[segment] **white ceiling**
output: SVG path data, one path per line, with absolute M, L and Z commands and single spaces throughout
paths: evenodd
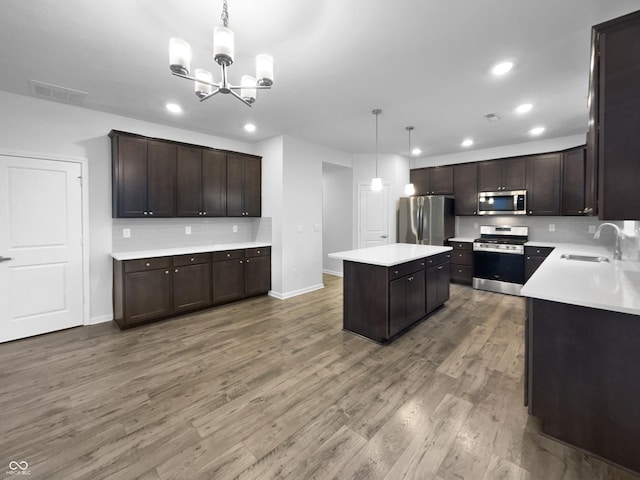
M 458 152 L 463 138 L 474 137 L 478 149 L 531 141 L 528 130 L 537 124 L 547 127 L 543 139 L 579 134 L 587 131 L 587 102 L 591 25 L 640 9 L 639 0 L 229 0 L 230 25 L 236 37 L 236 62 L 229 69 L 230 80 L 236 84 L 243 73 L 253 74 L 255 54 L 270 53 L 275 57 L 275 84 L 271 91 L 260 91 L 252 109 L 226 94 L 199 103 L 191 83 L 171 75 L 168 66 L 168 38 L 177 35 L 190 43 L 194 52 L 193 68 L 207 68 L 219 76 L 219 69 L 212 59 L 212 27 L 219 24 L 223 0 L 3 0 L 0 9 L 0 90 L 30 95 L 29 79 L 88 92 L 84 107 L 253 143 L 282 133 L 349 152 L 365 153 L 375 151 L 375 119 L 370 110 L 380 107 L 380 152 L 407 155 L 407 125 L 415 125 L 412 141 L 427 156 Z M 506 58 L 517 64 L 511 73 L 501 78 L 490 75 L 492 65 Z M 167 101 L 178 102 L 185 111 L 178 117 L 164 110 Z M 535 104 L 530 114 L 518 115 L 512 110 L 523 101 Z M 245 122 L 255 123 L 259 129 L 251 135 L 242 131 Z M 490 123 L 482 116 L 495 112 L 503 120 Z

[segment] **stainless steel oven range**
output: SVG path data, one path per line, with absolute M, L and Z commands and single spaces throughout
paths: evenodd
M 525 273 L 525 266 L 524 245 L 528 240 L 528 226 L 480 226 L 481 237 L 474 240 L 473 249 L 474 270 L 473 277 L 473 288 L 514 295 L 520 295 L 520 289 L 524 283 Z

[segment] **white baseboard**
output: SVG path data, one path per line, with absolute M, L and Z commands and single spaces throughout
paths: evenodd
M 88 320 L 89 321 L 84 324 L 87 325 L 95 325 L 97 324 L 109 322 L 113 320 L 113 316 L 111 315 L 103 315 L 101 316 L 93 317 Z
M 269 291 L 269 295 L 273 297 L 278 299 L 283 300 L 307 293 L 324 288 L 324 284 L 320 284 L 308 287 L 298 290 L 289 292 L 281 293 L 282 292 Z
M 325 269 L 323 269 L 323 273 L 329 274 L 334 276 L 343 277 L 343 272 L 334 271 Z

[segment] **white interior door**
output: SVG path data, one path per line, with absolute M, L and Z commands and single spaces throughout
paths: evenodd
M 76 326 L 83 324 L 82 194 L 81 165 L 77 163 L 0 155 L 0 261 L 0 342 L 4 342 Z
M 388 212 L 389 208 L 388 193 L 388 185 L 383 185 L 383 189 L 379 191 L 373 191 L 370 185 L 360 185 L 359 190 L 359 248 L 364 248 L 388 244 Z

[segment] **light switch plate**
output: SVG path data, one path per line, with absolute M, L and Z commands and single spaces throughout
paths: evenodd
M 191 235 L 191 226 L 185 226 L 185 234 L 187 235 Z
M 123 228 L 122 235 L 123 233 L 123 238 L 130 238 L 131 236 L 131 232 L 130 228 Z
M 238 231 L 238 227 L 237 225 L 233 225 L 232 229 L 233 233 L 237 233 Z
M 596 230 L 596 226 L 594 225 L 589 225 L 588 228 L 588 233 L 593 234 L 595 234 Z
M 549 224 L 549 231 L 551 232 L 555 232 L 555 224 Z

